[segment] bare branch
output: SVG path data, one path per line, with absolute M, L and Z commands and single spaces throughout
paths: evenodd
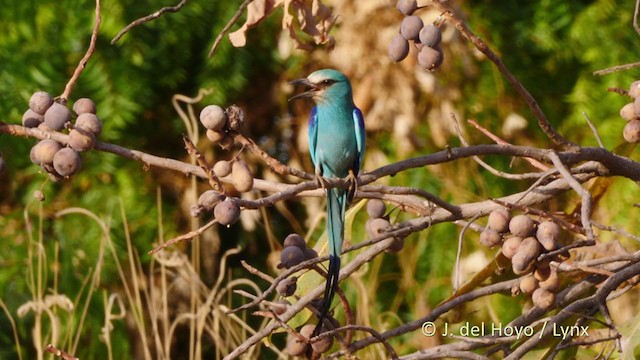
M 169 12 L 174 13 L 179 11 L 189 0 L 181 0 L 177 5 L 170 7 L 164 7 L 157 11 L 151 14 L 144 17 L 138 19 L 132 22 L 119 31 L 116 35 L 111 41 L 112 45 L 116 43 L 121 37 L 133 28 L 142 24 L 158 18 L 164 14 Z
M 236 23 L 247 7 L 253 0 L 245 0 L 239 7 L 234 15 L 224 27 L 218 35 L 215 40 L 208 54 L 208 57 L 211 58 L 214 54 L 219 44 L 224 37 L 228 32 L 232 26 Z

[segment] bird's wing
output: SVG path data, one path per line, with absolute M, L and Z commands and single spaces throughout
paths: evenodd
M 316 158 L 317 132 L 318 134 L 318 119 L 317 108 L 313 106 L 310 116 L 308 126 L 308 138 L 310 154 L 313 163 L 316 168 L 318 166 Z
M 353 170 L 356 175 L 358 173 L 363 163 L 365 150 L 365 130 L 364 119 L 361 111 L 356 107 L 353 111 L 353 117 L 355 129 L 357 149 L 358 153 L 357 162 L 355 165 Z

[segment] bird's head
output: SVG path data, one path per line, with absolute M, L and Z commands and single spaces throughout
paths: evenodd
M 332 69 L 323 69 L 311 73 L 308 77 L 292 81 L 289 83 L 296 86 L 301 85 L 305 86 L 308 90 L 292 97 L 288 100 L 303 98 L 313 98 L 316 103 L 321 103 L 330 100 L 344 100 L 352 101 L 351 90 L 351 86 L 347 77 L 339 71 Z

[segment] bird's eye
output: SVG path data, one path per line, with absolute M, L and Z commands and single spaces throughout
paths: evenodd
M 325 80 L 323 80 L 322 83 L 324 86 L 328 86 L 333 84 L 334 82 L 335 84 L 335 80 L 327 79 Z

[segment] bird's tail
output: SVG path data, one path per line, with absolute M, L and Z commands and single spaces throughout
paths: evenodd
M 329 247 L 329 262 L 327 282 L 326 282 L 322 308 L 318 323 L 313 333 L 315 337 L 321 332 L 324 320 L 329 310 L 336 291 L 338 287 L 339 274 L 340 268 L 340 255 L 342 248 L 344 229 L 344 221 L 347 198 L 347 194 L 345 190 L 336 188 L 327 190 L 327 228 Z

